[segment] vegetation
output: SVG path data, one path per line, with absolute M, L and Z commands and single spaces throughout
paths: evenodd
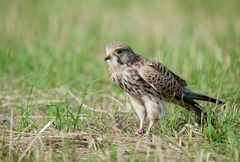
M 240 161 L 240 45 L 240 1 L 206 0 L 200 1 L 182 0 L 164 1 L 145 0 L 135 1 L 88 0 L 76 1 L 58 0 L 53 1 L 43 0 L 0 0 L 0 161 L 75 161 L 79 160 L 86 161 L 192 161 Z M 201 103 L 208 112 L 208 121 L 203 125 L 196 125 L 193 114 L 182 108 L 171 104 L 167 104 L 167 113 L 164 119 L 153 128 L 153 137 L 149 138 L 135 136 L 139 121 L 130 105 L 129 100 L 123 92 L 113 84 L 108 75 L 108 67 L 103 59 L 105 45 L 113 41 L 121 41 L 129 43 L 137 53 L 149 58 L 158 60 L 182 77 L 187 80 L 190 88 L 209 95 L 223 99 L 227 104 L 223 106 L 217 106 L 213 104 Z

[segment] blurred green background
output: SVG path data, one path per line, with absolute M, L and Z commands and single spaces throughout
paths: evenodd
M 107 66 L 103 60 L 105 44 L 115 41 L 122 41 L 130 44 L 136 52 L 146 57 L 157 60 L 165 64 L 170 69 L 189 81 L 197 89 L 216 92 L 221 87 L 225 90 L 225 94 L 231 93 L 239 88 L 240 42 L 240 1 L 206 0 L 160 1 L 155 0 L 143 1 L 129 1 L 125 0 L 121 1 L 103 0 L 55 0 L 51 1 L 45 0 L 0 0 L 0 70 L 1 86 L 10 86 L 15 84 L 19 87 L 28 87 L 33 85 L 39 88 L 49 88 L 56 87 L 73 82 L 72 86 L 88 83 L 94 80 L 100 80 L 102 87 L 105 84 L 112 84 L 108 76 Z
M 93 130 L 97 136 L 103 136 L 102 149 L 113 151 L 114 156 L 110 154 L 110 159 L 118 155 L 113 148 L 119 140 L 124 141 L 132 138 L 133 132 L 137 129 L 138 119 L 135 113 L 126 113 L 127 101 L 123 92 L 113 83 L 108 75 L 108 66 L 104 61 L 105 47 L 108 43 L 117 41 L 129 43 L 135 52 L 145 57 L 159 61 L 180 76 L 188 81 L 190 89 L 215 97 L 219 97 L 227 103 L 226 107 L 215 106 L 205 103 L 204 108 L 209 111 L 207 124 L 201 126 L 188 128 L 183 124 L 191 122 L 192 114 L 176 106 L 166 104 L 168 114 L 164 119 L 156 125 L 153 131 L 160 139 L 170 144 L 174 143 L 178 146 L 183 141 L 184 145 L 177 147 L 181 154 L 191 161 L 199 161 L 203 159 L 233 161 L 239 161 L 240 131 L 239 109 L 240 91 L 240 0 L 234 0 L 130 0 L 115 1 L 108 0 L 0 0 L 0 118 L 4 120 L 10 118 L 12 109 L 14 122 L 13 131 L 17 136 L 12 142 L 19 146 L 19 136 L 26 131 L 33 139 L 38 131 L 45 126 L 46 122 L 53 118 L 55 123 L 51 130 L 58 135 L 64 132 L 68 135 L 72 133 L 86 132 L 91 134 Z M 2 160 L 16 161 L 22 153 L 24 147 L 17 147 L 11 150 L 11 145 L 0 140 L 0 154 L 6 157 Z M 59 153 L 60 160 L 74 159 L 71 153 L 65 151 Z M 33 161 L 39 160 L 48 155 L 40 156 L 35 152 L 39 152 L 33 146 Z M 127 152 L 133 161 L 137 161 L 136 148 Z M 173 155 L 170 151 L 167 155 L 173 159 L 181 159 L 180 154 Z M 10 130 L 9 126 L 0 122 L 1 130 Z M 0 139 L 8 139 L 9 134 L 2 133 Z M 86 85 L 94 82 L 85 94 Z M 16 157 L 12 158 L 11 152 L 16 152 Z M 125 113 L 121 115 L 120 109 L 124 109 Z M 81 114 L 87 119 L 80 119 Z M 69 148 L 76 147 L 70 143 Z M 66 90 L 73 92 L 71 96 Z M 84 100 L 85 107 L 80 104 Z M 90 130 L 89 123 L 94 126 Z M 159 157 L 166 155 L 157 153 Z M 119 128 L 117 134 L 115 127 Z M 162 142 L 158 148 L 162 148 Z M 78 149 L 75 155 L 79 155 Z M 23 146 L 28 146 L 24 142 Z M 182 132 L 185 127 L 186 131 Z

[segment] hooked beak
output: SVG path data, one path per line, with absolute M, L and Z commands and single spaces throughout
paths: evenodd
M 110 59 L 112 57 L 108 55 L 104 57 L 105 62 L 106 61 Z
M 113 55 L 113 52 L 110 52 L 109 54 L 108 52 L 104 58 L 105 61 L 109 60 L 109 58 L 110 60 Z

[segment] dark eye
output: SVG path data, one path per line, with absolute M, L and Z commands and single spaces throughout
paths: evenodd
M 122 50 L 117 50 L 116 52 L 117 54 L 121 54 L 122 52 Z

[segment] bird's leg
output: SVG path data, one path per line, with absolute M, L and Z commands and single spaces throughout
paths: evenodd
M 155 123 L 161 119 L 165 113 L 165 107 L 163 103 L 160 99 L 159 97 L 143 96 L 142 100 L 143 99 L 144 100 L 147 111 L 147 113 L 150 123 L 149 121 L 149 126 L 145 135 L 150 135 L 150 131 L 152 127 L 154 124 Z
M 137 132 L 137 134 L 144 135 L 145 131 L 143 127 L 144 125 L 144 121 L 146 117 L 147 113 L 144 103 L 140 98 L 134 96 L 130 96 L 129 94 L 130 99 L 132 103 L 132 105 L 136 112 L 140 120 L 140 127 Z
M 146 133 L 145 129 L 143 128 L 144 122 L 146 115 L 145 113 L 144 115 L 142 115 L 143 118 L 140 117 L 140 127 L 137 132 L 138 134 L 143 135 Z
M 145 134 L 145 135 L 149 136 L 150 135 L 150 131 L 153 126 L 155 122 L 154 120 L 150 120 L 150 122 L 147 130 Z

